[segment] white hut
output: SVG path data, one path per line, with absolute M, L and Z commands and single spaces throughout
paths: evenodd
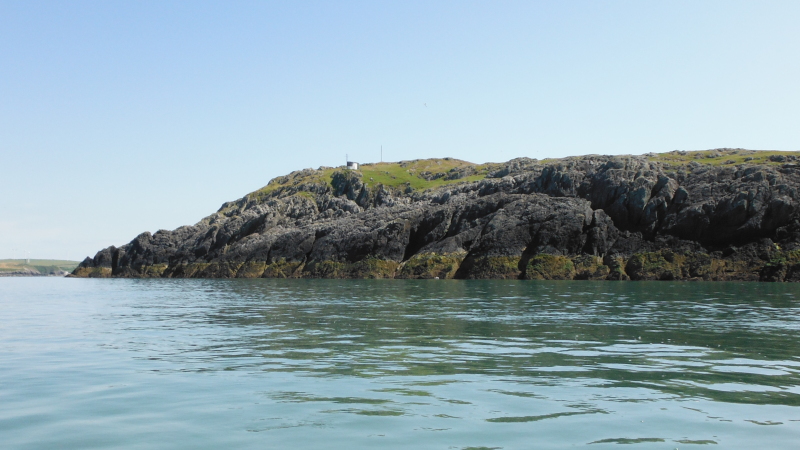
M 356 162 L 351 161 L 347 161 L 346 169 L 351 170 L 357 170 L 358 168 L 358 163 Z

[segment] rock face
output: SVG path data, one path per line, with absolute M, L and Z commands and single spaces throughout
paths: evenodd
M 543 161 L 521 158 L 501 164 L 474 165 L 449 159 L 422 161 L 429 165 L 442 164 L 442 171 L 415 169 L 417 161 L 362 166 L 360 172 L 327 168 L 302 170 L 274 180 L 266 187 L 224 206 L 198 223 L 171 231 L 145 232 L 120 248 L 110 247 L 83 261 L 72 276 L 155 277 L 497 278 L 540 279 L 677 280 L 681 279 L 791 281 L 800 280 L 800 171 L 795 153 L 727 150 L 704 152 L 677 152 L 639 156 L 589 156 Z

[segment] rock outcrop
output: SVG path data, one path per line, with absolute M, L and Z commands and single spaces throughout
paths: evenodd
M 588 156 L 540 161 L 522 158 L 499 164 L 474 165 L 451 159 L 364 165 L 357 171 L 329 168 L 307 169 L 274 179 L 265 187 L 223 207 L 193 226 L 142 234 L 121 248 L 110 247 L 83 261 L 72 276 L 107 277 L 167 277 L 480 278 L 650 280 L 731 280 L 800 281 L 800 169 L 796 153 L 721 149 L 703 152 L 676 152 L 638 156 Z

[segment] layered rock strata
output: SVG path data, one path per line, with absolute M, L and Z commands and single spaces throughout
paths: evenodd
M 544 161 L 522 158 L 503 163 L 477 166 L 462 162 L 442 172 L 406 170 L 409 181 L 402 183 L 393 170 L 412 165 L 361 166 L 364 172 L 326 168 L 302 170 L 274 180 L 263 189 L 223 205 L 220 210 L 194 225 L 139 235 L 127 245 L 107 248 L 84 260 L 72 275 L 84 277 L 200 277 L 233 278 L 274 277 L 319 278 L 461 278 L 631 280 L 705 280 L 800 281 L 800 170 L 794 152 L 759 158 L 760 151 L 720 150 L 711 152 L 679 152 L 633 156 L 586 156 Z M 385 168 L 386 182 L 378 182 L 365 171 Z

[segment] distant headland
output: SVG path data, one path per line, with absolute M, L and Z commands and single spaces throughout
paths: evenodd
M 415 278 L 593 280 L 707 280 L 800 281 L 800 153 L 735 149 L 720 149 L 625 156 L 592 155 L 542 160 L 519 158 L 503 163 L 475 164 L 450 158 L 356 165 L 356 169 L 323 167 L 298 171 L 271 180 L 266 186 L 222 207 L 193 226 L 142 234 L 123 247 L 109 247 L 84 260 L 71 274 L 76 277 L 351 278 Z
M 79 261 L 57 260 L 29 259 L 0 259 L 0 277 L 7 276 L 66 276 L 79 265 Z

